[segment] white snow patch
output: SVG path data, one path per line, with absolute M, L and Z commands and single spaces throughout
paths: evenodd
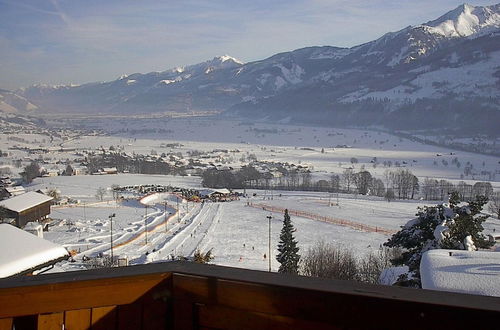
M 279 76 L 275 78 L 275 85 L 277 90 L 281 89 L 283 86 L 287 85 L 287 82 L 280 76 Z
M 9 224 L 0 224 L 0 278 L 11 276 L 25 271 L 54 260 L 56 260 L 68 255 L 67 250 L 61 246 L 40 238 L 22 230 Z
M 293 84 L 301 83 L 302 81 L 301 76 L 306 72 L 299 65 L 293 64 L 291 69 L 285 68 L 282 64 L 278 64 L 274 66 L 280 68 L 281 71 L 285 79 L 289 82 Z
M 422 286 L 425 289 L 448 291 L 491 296 L 500 296 L 500 253 L 496 252 L 482 251 L 447 250 L 439 249 L 428 251 L 423 254 L 420 267 Z
M 158 85 L 159 84 L 167 85 L 173 83 L 174 83 L 181 80 L 180 77 L 176 78 L 175 80 L 171 80 L 167 79 L 159 81 Z

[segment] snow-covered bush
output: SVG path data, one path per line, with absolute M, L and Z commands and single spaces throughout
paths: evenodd
M 400 276 L 399 281 L 402 285 L 413 286 L 420 286 L 420 277 L 419 268 L 422 255 L 426 251 L 434 249 L 445 249 L 470 250 L 480 248 L 487 248 L 492 245 L 482 233 L 483 229 L 482 224 L 488 216 L 480 215 L 482 208 L 488 201 L 485 197 L 479 196 L 473 201 L 461 204 L 457 193 L 452 193 L 449 203 L 428 207 L 419 208 L 416 218 L 404 225 L 401 230 L 392 236 L 384 245 L 390 247 L 399 247 L 404 249 L 401 257 L 393 260 L 394 266 L 407 265 L 410 273 Z

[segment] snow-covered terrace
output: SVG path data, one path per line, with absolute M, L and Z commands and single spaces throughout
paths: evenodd
M 420 267 L 422 287 L 426 289 L 474 294 L 500 297 L 500 253 L 488 251 L 475 251 L 447 250 L 439 249 L 427 251 L 422 257 Z

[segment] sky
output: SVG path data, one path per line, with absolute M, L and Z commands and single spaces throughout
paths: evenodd
M 436 18 L 460 5 L 464 1 L 444 0 L 255 0 L 250 1 L 236 0 L 11 0 L 0 0 L 0 88 L 12 90 L 37 83 L 64 84 L 114 80 L 125 73 L 160 71 L 175 67 L 202 62 L 217 56 L 227 54 L 245 62 L 263 59 L 277 53 L 309 46 L 320 46 L 324 45 L 350 47 L 373 40 L 388 32 L 399 30 L 409 25 L 416 25 Z M 470 1 L 470 5 L 492 5 L 495 1 Z

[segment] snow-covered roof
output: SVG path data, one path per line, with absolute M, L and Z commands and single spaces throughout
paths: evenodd
M 48 241 L 8 224 L 0 224 L 0 278 L 11 276 L 30 270 L 65 257 L 69 255 L 67 250 L 63 247 Z
M 13 186 L 11 187 L 5 187 L 5 189 L 8 193 L 13 194 L 24 193 L 25 191 L 24 187 L 20 186 Z
M 500 296 L 500 252 L 449 250 L 438 249 L 425 252 L 422 257 L 420 267 L 422 287 L 426 289 L 457 292 L 491 296 Z
M 0 205 L 10 210 L 17 212 L 21 212 L 35 206 L 39 205 L 48 201 L 52 200 L 53 198 L 49 196 L 35 192 L 27 192 L 27 193 L 20 195 L 1 201 L 0 200 Z
M 220 189 L 203 189 L 199 191 L 201 197 L 202 196 L 209 196 L 215 193 L 224 194 L 230 194 L 230 192 L 228 189 L 224 188 Z

